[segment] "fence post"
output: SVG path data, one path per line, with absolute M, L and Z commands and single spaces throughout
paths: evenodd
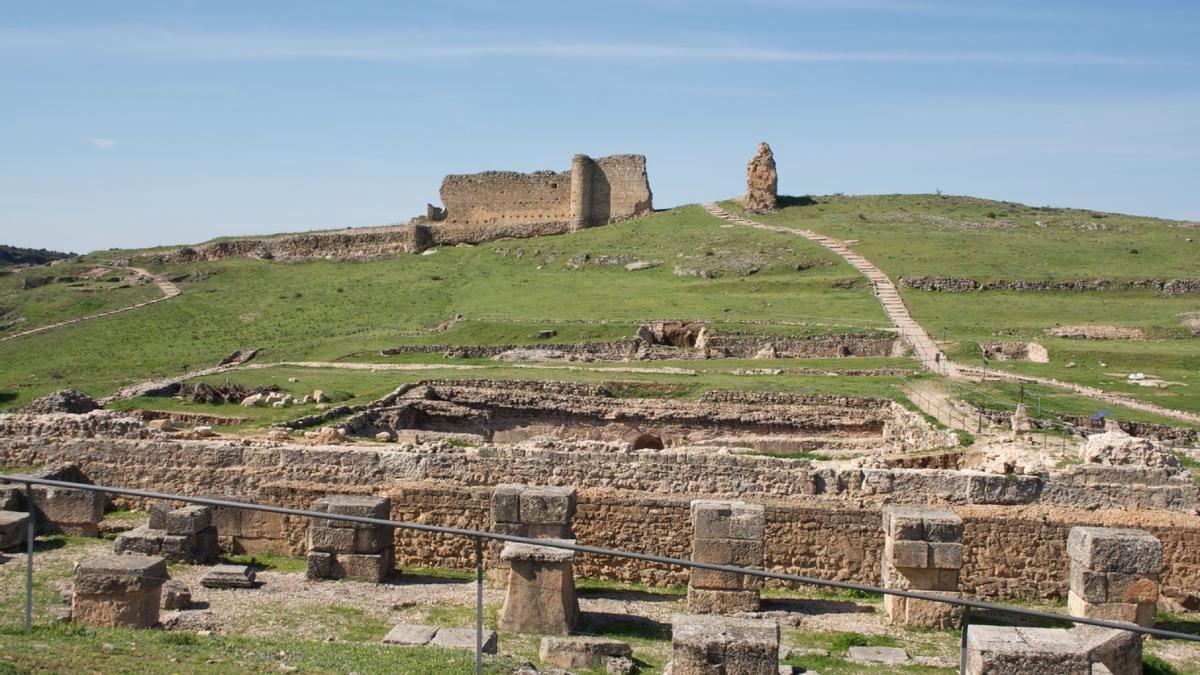
M 475 666 L 476 675 L 482 675 L 483 670 L 482 663 L 483 629 L 483 551 L 482 538 L 475 536 L 476 578 L 476 627 Z
M 962 626 L 960 648 L 960 674 L 966 675 L 967 670 L 967 651 L 968 631 L 970 619 L 970 615 L 971 607 L 964 607 L 964 611 L 962 619 Z
M 28 507 L 28 519 L 26 535 L 26 546 L 27 556 L 26 579 L 25 616 L 25 628 L 27 632 L 32 632 L 32 612 L 34 543 L 36 531 L 36 511 L 33 498 L 32 483 L 26 482 L 26 499 Z

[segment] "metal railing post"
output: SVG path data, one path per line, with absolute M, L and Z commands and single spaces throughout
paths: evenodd
M 33 568 L 34 560 L 34 543 L 36 531 L 36 513 L 33 497 L 32 483 L 26 482 L 26 499 L 28 507 L 28 519 L 26 535 L 26 547 L 27 555 L 26 578 L 25 619 L 25 628 L 27 632 L 32 632 Z
M 967 652 L 968 632 L 970 621 L 970 607 L 965 607 L 962 619 L 962 626 L 960 646 L 960 674 L 967 674 Z
M 483 670 L 482 661 L 483 635 L 483 547 L 481 537 L 475 537 L 476 577 L 476 614 L 475 619 L 476 627 L 475 666 L 476 675 L 482 675 Z

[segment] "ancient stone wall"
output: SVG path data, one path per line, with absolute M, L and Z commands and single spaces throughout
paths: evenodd
M 445 208 L 445 221 L 432 225 L 435 241 L 452 234 L 455 239 L 476 243 L 505 236 L 515 236 L 512 232 L 530 229 L 542 234 L 580 228 L 622 220 L 648 213 L 652 210 L 652 195 L 649 188 L 644 155 L 615 155 L 594 160 L 583 155 L 576 155 L 568 172 L 541 171 L 530 173 L 491 171 L 474 174 L 445 176 L 439 193 Z
M 772 569 L 835 579 L 877 582 L 883 537 L 879 512 L 885 503 L 941 504 L 953 509 L 966 522 L 962 589 L 982 597 L 1059 597 L 1067 591 L 1066 536 L 1071 525 L 1136 526 L 1151 532 L 1164 543 L 1163 592 L 1183 602 L 1200 602 L 1200 523 L 1195 486 L 1169 480 L 1154 486 L 1161 477 L 1104 466 L 1112 475 L 1092 476 L 1075 486 L 1069 470 L 1046 479 L 951 471 L 831 468 L 805 461 L 723 455 L 710 450 L 622 451 L 604 444 L 562 444 L 558 447 L 460 449 L 448 444 L 412 449 L 283 446 L 251 442 L 25 437 L 0 440 L 0 463 L 30 465 L 73 460 L 94 483 L 137 486 L 187 494 L 217 495 L 301 508 L 328 492 L 388 495 L 395 519 L 478 529 L 488 526 L 490 487 L 501 482 L 552 483 L 580 488 L 575 533 L 585 543 L 686 558 L 689 552 L 688 504 L 693 497 L 735 497 L 767 506 L 766 565 Z M 226 545 L 245 550 L 303 553 L 307 519 L 272 514 L 244 514 L 235 520 L 225 513 L 216 516 Z M 448 536 L 406 532 L 396 535 L 399 563 L 469 568 L 472 564 L 472 542 Z M 582 555 L 577 562 L 579 574 L 663 584 L 687 581 L 684 571 Z

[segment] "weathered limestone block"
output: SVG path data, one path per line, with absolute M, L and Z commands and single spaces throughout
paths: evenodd
M 102 493 L 79 489 L 43 486 L 34 486 L 32 493 L 38 521 L 38 532 L 43 533 L 60 533 L 81 536 L 96 536 L 98 532 L 98 525 L 103 516 L 105 498 Z
M 1070 586 L 1068 596 L 1068 609 L 1072 615 L 1136 623 L 1145 626 L 1154 626 L 1162 563 L 1162 545 L 1158 539 L 1143 530 L 1090 527 L 1073 527 L 1069 533 L 1067 547 L 1070 564 Z
M 774 211 L 777 207 L 777 170 L 772 151 L 766 142 L 762 142 L 758 146 L 755 156 L 750 160 L 747 170 L 747 190 L 745 202 L 745 206 L 748 211 L 759 213 Z
M 943 509 L 920 507 L 890 506 L 883 509 L 884 548 L 881 568 L 885 587 L 904 590 L 929 591 L 936 595 L 958 597 L 959 576 L 963 561 L 963 548 L 961 542 L 963 527 L 961 519 L 953 512 Z M 942 628 L 956 627 L 961 618 L 961 609 L 953 605 L 934 601 L 887 595 L 884 602 L 885 612 L 892 624 Z
M 1138 635 L 1125 631 L 1085 627 L 1071 629 L 1010 627 L 975 625 L 967 633 L 967 675 L 995 675 L 1011 673 L 1052 673 L 1064 675 L 1091 675 L 1098 672 L 1107 672 L 1113 675 L 1139 675 L 1142 671 L 1142 642 Z
M 248 566 L 227 564 L 215 565 L 200 581 L 201 585 L 207 588 L 228 589 L 243 589 L 254 588 L 256 575 L 253 569 Z
M 322 518 L 313 518 L 307 531 L 308 564 L 306 572 L 309 579 L 348 578 L 378 583 L 391 575 L 394 567 L 393 548 L 395 531 L 388 527 Z M 390 518 L 390 502 L 389 498 L 367 495 L 329 495 L 314 502 L 312 510 L 367 518 L 386 519 Z
M 605 667 L 610 659 L 632 658 L 632 651 L 630 645 L 623 641 L 606 638 L 587 636 L 575 637 L 547 637 L 542 639 L 539 649 L 539 658 L 542 662 L 568 669 L 593 669 Z
M 23 512 L 3 510 L 0 514 L 0 551 L 16 547 L 24 542 L 28 527 L 29 518 L 28 514 Z
M 669 668 L 672 675 L 776 675 L 779 671 L 779 625 L 773 621 L 745 619 L 707 615 L 675 615 L 672 619 L 672 654 Z
M 579 611 L 573 576 L 574 551 L 530 544 L 507 543 L 500 557 L 510 565 L 506 595 L 499 622 L 500 629 L 521 633 L 568 634 L 578 621 Z M 573 544 L 575 540 L 551 540 Z
M 119 553 L 133 552 L 148 555 L 160 555 L 173 562 L 192 564 L 211 564 L 219 558 L 220 551 L 218 529 L 213 526 L 212 509 L 207 506 L 187 506 L 174 510 L 165 504 L 152 504 L 150 508 L 151 517 L 149 524 L 118 535 L 114 543 L 114 552 Z
M 72 619 L 92 625 L 114 627 L 150 628 L 159 622 L 161 588 L 167 577 L 166 562 L 164 558 L 132 554 L 102 556 L 82 561 L 76 568 L 72 598 Z
M 162 609 L 167 610 L 180 610 L 185 609 L 191 604 L 191 592 L 189 587 L 184 582 L 172 580 L 165 583 L 162 588 Z
M 692 559 L 699 562 L 756 568 L 761 569 L 764 561 L 764 546 L 765 512 L 762 506 L 735 501 L 719 500 L 692 500 L 690 509 L 694 533 Z M 688 606 L 691 613 L 727 613 L 756 610 L 759 605 L 758 591 L 762 586 L 762 578 L 743 574 L 698 568 L 693 568 L 690 572 L 688 591 Z

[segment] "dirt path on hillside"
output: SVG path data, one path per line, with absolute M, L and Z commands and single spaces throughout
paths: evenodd
M 182 291 L 174 283 L 159 275 L 154 274 L 145 269 L 132 267 L 120 267 L 113 270 L 124 269 L 135 273 L 142 277 L 150 280 L 159 288 L 163 295 L 154 299 L 111 310 L 51 324 L 0 337 L 1 342 L 44 332 L 57 328 L 90 320 L 109 316 L 158 303 L 180 295 Z
M 713 202 L 704 206 L 707 212 L 717 218 L 733 223 L 779 233 L 802 236 L 837 254 L 871 281 L 875 293 L 889 318 L 907 344 L 912 348 L 917 358 L 927 370 L 953 378 L 978 380 L 991 379 L 1031 383 L 1063 389 L 1112 404 L 1200 425 L 1200 415 L 1150 403 L 1094 388 L 1047 378 L 1013 374 L 1005 371 L 968 366 L 948 360 L 929 335 L 911 316 L 896 287 L 883 271 L 839 241 L 809 230 L 768 225 L 730 213 Z M 919 401 L 914 401 L 927 413 L 936 416 Z

